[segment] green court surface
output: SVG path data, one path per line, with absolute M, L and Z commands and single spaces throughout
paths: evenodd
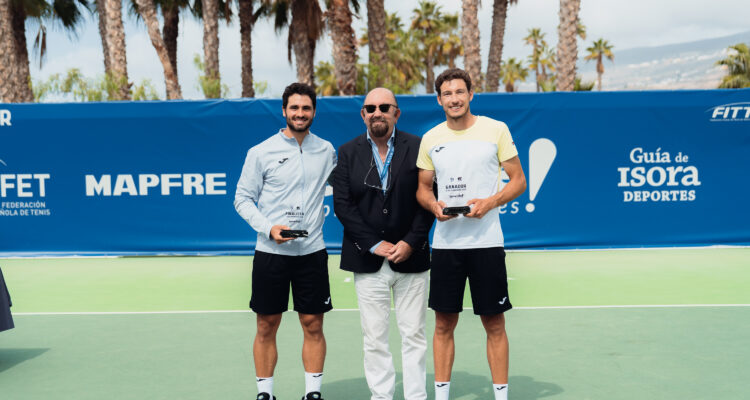
M 510 399 L 748 399 L 745 387 L 750 366 L 750 248 L 706 249 L 513 252 L 508 254 L 510 295 L 515 309 L 506 314 L 511 350 Z M 132 258 L 2 259 L 0 263 L 12 298 L 16 329 L 0 333 L 0 400 L 41 399 L 255 399 L 251 346 L 255 317 L 247 311 L 250 289 L 250 257 L 140 257 Z M 323 389 L 325 400 L 370 399 L 362 368 L 362 340 L 351 273 L 338 270 L 338 256 L 329 257 L 334 308 L 324 319 L 328 348 Z M 478 318 L 466 309 L 456 330 L 456 358 L 451 387 L 451 399 L 492 399 L 483 328 Z M 304 386 L 300 357 L 301 333 L 294 313 L 286 313 L 278 336 L 280 356 L 275 376 L 275 394 L 279 400 L 300 399 Z M 399 339 L 394 326 L 391 337 L 399 379 L 395 399 L 403 399 L 398 351 Z M 432 356 L 428 356 L 428 394 L 432 397 Z M 431 338 L 435 319 L 428 313 L 427 336 Z

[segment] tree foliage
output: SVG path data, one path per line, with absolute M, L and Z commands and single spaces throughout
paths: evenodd
M 227 85 L 222 83 L 219 77 L 206 76 L 204 62 L 199 54 L 195 54 L 193 61 L 195 68 L 199 70 L 198 79 L 198 87 L 207 99 L 214 98 L 228 97 L 229 93 L 229 89 Z
M 60 100 L 80 102 L 109 101 L 116 99 L 115 95 L 122 84 L 116 81 L 111 75 L 102 75 L 95 78 L 89 78 L 83 75 L 79 69 L 74 68 L 67 71 L 65 75 L 57 74 L 51 75 L 46 81 L 33 83 L 35 101 L 40 102 L 46 100 L 51 97 Z M 143 79 L 140 84 L 131 86 L 131 98 L 136 101 L 149 100 L 161 100 L 157 91 L 149 79 Z
M 727 73 L 722 79 L 719 88 L 750 88 L 750 50 L 747 44 L 740 43 L 729 47 L 730 53 L 727 57 L 716 62 L 716 65 L 724 67 Z
M 614 46 L 607 41 L 601 38 L 592 43 L 592 46 L 585 49 L 589 53 L 583 58 L 587 61 L 592 60 L 597 60 L 597 71 L 598 79 L 597 77 L 598 90 L 602 91 L 602 76 L 605 71 L 603 63 L 603 58 L 606 58 L 614 62 L 614 54 L 612 50 Z
M 515 81 L 525 81 L 528 76 L 528 72 L 527 68 L 523 66 L 522 61 L 517 60 L 514 58 L 509 58 L 508 60 L 501 63 L 501 79 L 505 86 L 506 92 L 515 92 Z

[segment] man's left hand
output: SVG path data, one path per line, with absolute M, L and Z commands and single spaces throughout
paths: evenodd
M 476 198 L 468 201 L 466 205 L 471 207 L 471 211 L 463 216 L 470 218 L 481 218 L 488 212 L 495 207 L 494 201 L 489 198 L 479 199 L 481 198 Z
M 412 253 L 412 247 L 407 243 L 403 241 L 398 241 L 391 249 L 388 258 L 389 261 L 395 263 L 400 263 L 408 259 Z

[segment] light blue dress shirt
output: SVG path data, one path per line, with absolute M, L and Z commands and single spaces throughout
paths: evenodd
M 389 168 L 383 172 L 385 166 L 384 162 L 380 159 L 379 151 L 376 143 L 372 140 L 369 130 L 367 132 L 367 139 L 371 146 L 375 162 L 379 175 L 381 178 L 381 187 L 386 189 L 390 171 Z M 393 150 L 393 145 L 395 137 L 395 126 L 387 143 L 388 149 L 388 154 L 392 154 Z M 374 254 L 375 250 L 383 241 L 380 241 L 373 246 L 370 250 L 371 253 Z M 383 189 L 384 195 L 387 190 Z M 387 155 L 386 159 L 389 157 Z

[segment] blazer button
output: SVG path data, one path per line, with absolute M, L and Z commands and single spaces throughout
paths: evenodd
M 383 213 L 386 214 L 388 214 L 388 209 L 383 209 Z

